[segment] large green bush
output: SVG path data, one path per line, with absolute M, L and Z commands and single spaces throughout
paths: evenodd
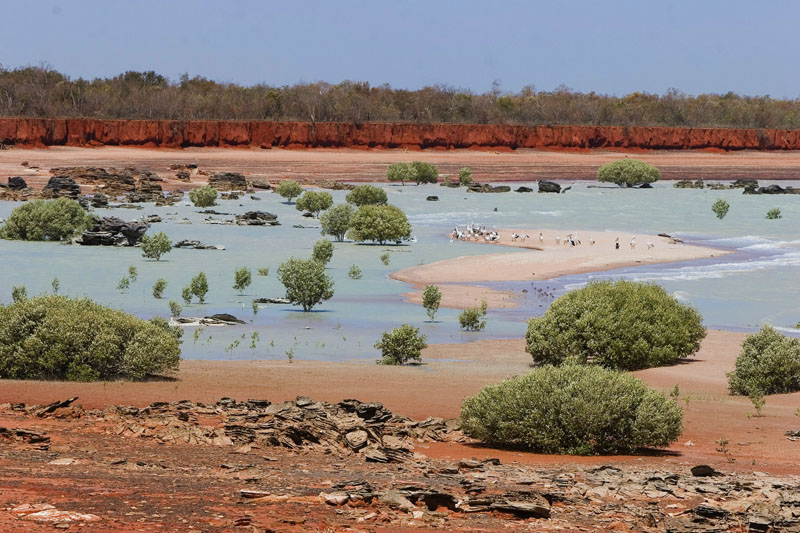
M 586 287 L 570 292 L 554 301 L 544 315 L 530 320 L 526 337 L 528 350 L 536 364 L 560 364 L 572 357 L 583 363 L 594 363 L 611 368 L 631 370 L 670 364 L 696 353 L 706 333 L 700 314 L 693 308 L 677 301 L 658 285 L 624 281 L 591 282 Z
M 601 166 L 598 171 L 598 181 L 615 183 L 620 186 L 632 187 L 634 186 L 652 183 L 660 179 L 660 172 L 657 168 L 642 161 L 634 159 L 621 159 Z
M 42 241 L 59 241 L 67 239 L 89 228 L 92 224 L 92 219 L 78 202 L 64 197 L 52 200 L 36 200 L 27 202 L 12 211 L 4 226 L 0 227 L 0 237 L 5 239 L 14 240 Z
M 347 202 L 359 207 L 363 205 L 386 205 L 388 202 L 388 197 L 386 192 L 381 188 L 367 184 L 359 185 L 354 188 L 347 194 L 346 199 Z
M 333 203 L 332 195 L 329 193 L 324 191 L 320 192 L 316 191 L 306 191 L 296 202 L 296 209 L 300 211 L 305 211 L 311 213 L 315 218 L 319 218 L 319 213 L 331 207 Z
M 389 365 L 401 365 L 411 360 L 417 362 L 421 361 L 421 351 L 427 347 L 426 338 L 425 334 L 420 334 L 418 329 L 408 324 L 403 325 L 388 332 L 383 332 L 381 340 L 373 346 L 381 351 L 382 358 L 378 363 Z
M 389 241 L 394 241 L 411 236 L 411 226 L 402 210 L 394 206 L 365 205 L 360 207 L 351 220 L 348 236 L 355 241 L 371 241 L 383 244 Z
M 86 299 L 75 299 L 51 294 L 18 301 L 6 306 L 0 306 L 0 379 L 63 379 L 79 381 L 118 379 L 143 379 L 149 375 L 167 373 L 177 370 L 180 359 L 179 335 L 162 320 L 146 321 L 124 312 L 107 308 Z
M 334 285 L 332 279 L 324 273 L 324 264 L 313 259 L 303 260 L 292 257 L 280 265 L 277 272 L 280 281 L 286 289 L 286 298 L 293 304 L 300 304 L 303 308 L 304 312 L 308 312 L 316 305 L 331 298 L 334 293 Z
M 424 183 L 437 183 L 439 174 L 437 167 L 429 163 L 418 161 L 412 161 L 410 164 L 414 172 L 413 179 L 418 185 Z
M 217 190 L 209 185 L 205 185 L 189 192 L 189 198 L 196 207 L 209 207 L 215 205 L 218 194 Z
M 569 364 L 558 367 L 546 366 L 535 369 L 527 375 L 514 377 L 499 384 L 486 387 L 476 395 L 463 400 L 461 414 L 462 428 L 467 435 L 492 445 L 509 446 L 545 453 L 596 454 L 631 453 L 642 447 L 664 447 L 677 440 L 682 431 L 682 412 L 676 402 L 653 390 L 637 379 L 623 372 L 609 370 L 594 366 Z
M 800 339 L 787 337 L 769 326 L 764 326 L 758 333 L 748 336 L 742 344 L 742 350 L 737 358 L 734 371 L 728 374 L 729 388 L 732 393 L 741 395 L 786 393 L 800 390 Z
M 320 234 L 333 236 L 339 242 L 343 241 L 351 223 L 351 220 L 355 212 L 353 206 L 349 204 L 338 204 L 326 210 L 320 217 L 321 226 L 322 230 Z

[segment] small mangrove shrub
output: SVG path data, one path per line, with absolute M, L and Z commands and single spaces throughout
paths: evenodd
M 721 220 L 727 215 L 730 208 L 730 204 L 723 199 L 718 199 L 712 206 L 712 210 L 715 214 L 717 218 Z
M 153 297 L 157 299 L 161 299 L 166 288 L 168 283 L 164 278 L 158 278 L 154 284 L 152 288 L 152 293 Z
M 348 270 L 348 275 L 351 279 L 358 280 L 362 278 L 362 271 L 357 265 L 353 264 L 352 266 L 351 264 L 349 271 Z
M 393 365 L 401 365 L 410 361 L 421 362 L 421 351 L 427 347 L 425 335 L 419 333 L 419 329 L 407 324 L 403 325 L 388 332 L 383 333 L 380 341 L 375 344 L 375 348 L 381 351 L 382 359 L 378 361 L 380 364 Z
M 460 327 L 463 330 L 476 332 L 484 329 L 486 325 L 486 317 L 488 309 L 486 300 L 483 300 L 479 307 L 466 308 L 459 314 L 458 319 Z
M 205 185 L 189 192 L 189 198 L 196 207 L 204 208 L 214 206 L 218 195 L 218 191 L 209 185 Z
M 442 295 L 437 285 L 427 285 L 422 292 L 422 304 L 430 320 L 433 321 L 440 306 Z
M 172 250 L 172 243 L 165 233 L 159 232 L 152 236 L 144 235 L 141 241 L 141 249 L 143 258 L 154 259 L 160 262 L 160 257 Z
M 312 258 L 326 266 L 333 256 L 334 248 L 332 243 L 326 239 L 319 239 L 314 245 L 312 251 Z
M 252 284 L 252 274 L 250 269 L 246 267 L 241 267 L 236 269 L 234 273 L 234 281 L 233 288 L 243 295 L 243 291 Z
M 778 208 L 773 208 L 768 211 L 766 215 L 766 219 L 775 220 L 773 219 L 778 219 L 782 218 L 782 214 L 780 209 Z
M 732 394 L 750 396 L 754 394 L 773 394 L 794 392 L 800 389 L 800 339 L 789 337 L 780 333 L 770 326 L 764 326 L 759 332 L 748 336 L 742 343 L 742 349 L 736 360 L 734 371 L 728 374 L 729 388 Z

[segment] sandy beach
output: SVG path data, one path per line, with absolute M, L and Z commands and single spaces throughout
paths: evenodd
M 727 254 L 725 250 L 675 242 L 671 239 L 654 235 L 598 231 L 571 230 L 499 229 L 500 238 L 498 242 L 473 241 L 476 245 L 520 248 L 524 251 L 459 257 L 400 270 L 392 274 L 392 278 L 412 284 L 417 290 L 406 295 L 410 302 L 421 302 L 420 291 L 426 284 L 441 283 L 442 305 L 446 307 L 461 308 L 473 305 L 486 298 L 489 308 L 514 307 L 514 293 L 464 285 L 473 282 L 545 280 L 569 274 L 603 271 L 632 266 L 711 258 Z M 513 233 L 529 235 L 525 240 L 512 238 Z M 569 242 L 570 235 L 582 244 L 573 246 Z M 614 245 L 619 239 L 619 249 Z

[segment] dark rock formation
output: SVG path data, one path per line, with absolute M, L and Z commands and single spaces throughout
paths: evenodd
M 208 184 L 212 187 L 220 191 L 245 190 L 247 189 L 247 182 L 245 177 L 241 173 L 231 172 L 222 172 L 220 173 L 216 173 L 209 177 Z
M 687 179 L 683 179 L 685 180 L 680 180 L 674 183 L 673 188 L 685 188 L 704 189 L 705 185 L 704 180 L 700 179 L 694 181 Z
M 270 190 L 271 186 L 269 182 L 268 181 L 261 178 L 254 178 L 252 181 L 252 187 L 258 189 L 266 190 Z
M 18 176 L 8 177 L 7 187 L 12 190 L 21 190 L 27 188 L 27 183 L 22 177 Z
M 467 192 L 488 193 L 501 193 L 510 192 L 511 190 L 510 186 L 503 185 L 493 186 L 490 184 L 483 184 L 475 182 L 468 186 Z
M 514 190 L 516 191 L 513 192 L 524 193 L 528 193 L 533 192 L 533 189 L 525 186 L 521 186 Z
M 439 197 L 434 195 L 430 195 L 432 196 L 427 196 L 426 199 L 428 201 L 439 201 Z
M 80 194 L 80 186 L 76 183 L 74 179 L 68 176 L 54 176 L 48 181 L 43 190 L 43 196 L 56 197 L 64 197 L 73 199 L 77 199 Z
M 196 249 L 203 250 L 224 250 L 224 247 L 220 245 L 206 245 L 199 241 L 193 240 L 183 240 L 174 244 L 172 248 Z
M 538 181 L 538 192 L 543 193 L 561 193 L 561 187 L 559 184 L 552 181 L 544 180 L 540 180 L 542 181 Z
M 141 239 L 149 227 L 148 223 L 136 221 L 127 222 L 115 217 L 103 217 L 95 222 L 94 226 L 89 230 L 84 232 L 75 242 L 82 245 L 93 246 L 134 246 L 140 243 Z
M 249 225 L 266 226 L 264 225 L 275 226 L 280 225 L 277 219 L 277 215 L 262 211 L 249 211 L 241 215 L 236 215 L 236 224 L 241 225 Z

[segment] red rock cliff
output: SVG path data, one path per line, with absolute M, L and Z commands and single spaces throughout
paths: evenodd
M 800 131 L 794 130 L 590 126 L 540 126 L 370 123 L 365 124 L 243 121 L 178 121 L 0 118 L 0 143 L 34 147 L 63 145 L 74 146 L 119 145 L 176 148 L 194 146 L 232 147 L 237 146 L 309 148 L 313 147 L 394 148 L 536 148 L 589 149 L 594 148 L 641 149 L 800 150 Z

